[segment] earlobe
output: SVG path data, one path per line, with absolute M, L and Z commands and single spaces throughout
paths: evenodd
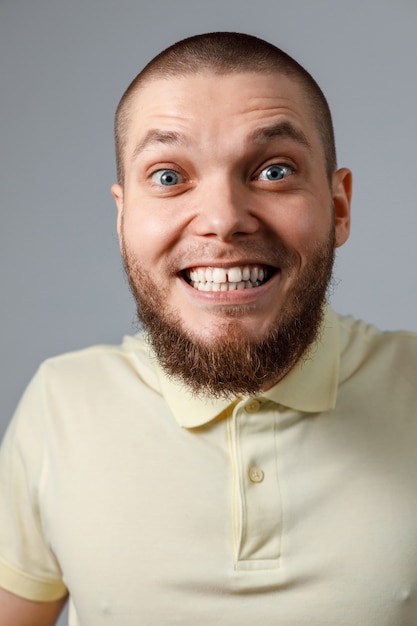
M 341 168 L 334 173 L 332 183 L 332 193 L 334 210 L 336 247 L 342 246 L 348 239 L 350 231 L 350 210 L 352 190 L 352 174 L 350 170 L 346 168 Z
M 117 231 L 120 238 L 121 228 L 123 208 L 123 187 L 118 183 L 114 183 L 111 188 L 111 192 L 115 200 L 117 208 Z

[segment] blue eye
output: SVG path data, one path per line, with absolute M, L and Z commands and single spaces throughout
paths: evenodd
M 179 173 L 174 170 L 168 169 L 162 169 L 154 172 L 151 177 L 152 181 L 162 186 L 174 186 L 181 182 L 182 182 L 182 177 Z
M 276 181 L 280 180 L 289 175 L 293 173 L 293 169 L 286 165 L 279 165 L 275 164 L 267 167 L 262 170 L 259 175 L 257 179 L 271 181 Z

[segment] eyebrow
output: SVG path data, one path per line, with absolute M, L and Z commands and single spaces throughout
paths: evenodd
M 253 142 L 262 143 L 266 143 L 278 137 L 281 138 L 288 138 L 305 147 L 311 152 L 312 151 L 312 147 L 303 131 L 296 128 L 288 121 L 283 121 L 264 128 L 257 129 L 250 137 Z
M 278 137 L 281 138 L 288 138 L 303 146 L 307 147 L 309 151 L 312 151 L 311 145 L 304 133 L 296 128 L 288 121 L 283 121 L 270 126 L 257 129 L 249 136 L 249 140 L 254 143 L 267 143 Z M 133 152 L 132 159 L 136 159 L 143 151 L 154 145 L 185 145 L 189 142 L 184 135 L 175 131 L 165 131 L 155 128 L 149 130 L 144 137 L 136 146 Z
M 133 152 L 132 158 L 135 159 L 140 154 L 148 148 L 154 145 L 162 144 L 163 145 L 183 145 L 187 143 L 185 137 L 180 133 L 173 131 L 164 131 L 155 128 L 148 131 L 145 136 L 136 146 Z

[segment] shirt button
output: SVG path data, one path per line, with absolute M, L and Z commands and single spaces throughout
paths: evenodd
M 261 402 L 256 399 L 252 399 L 246 403 L 245 407 L 245 411 L 248 413 L 255 413 L 259 410 L 261 406 Z
M 254 483 L 261 483 L 264 478 L 264 473 L 260 468 L 256 466 L 252 466 L 249 470 L 248 473 L 250 481 Z

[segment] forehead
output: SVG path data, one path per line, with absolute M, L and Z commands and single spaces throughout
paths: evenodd
M 287 122 L 306 136 L 313 147 L 320 148 L 320 142 L 314 121 L 314 116 L 305 91 L 297 81 L 278 73 L 262 73 L 246 72 L 230 74 L 216 74 L 212 72 L 203 72 L 179 77 L 156 78 L 149 79 L 139 86 L 130 104 L 128 137 L 126 144 L 128 157 L 143 138 L 153 129 L 177 132 L 196 141 L 213 143 L 213 137 L 223 142 L 229 139 L 243 140 L 245 136 L 251 136 L 258 128 L 280 122 Z

